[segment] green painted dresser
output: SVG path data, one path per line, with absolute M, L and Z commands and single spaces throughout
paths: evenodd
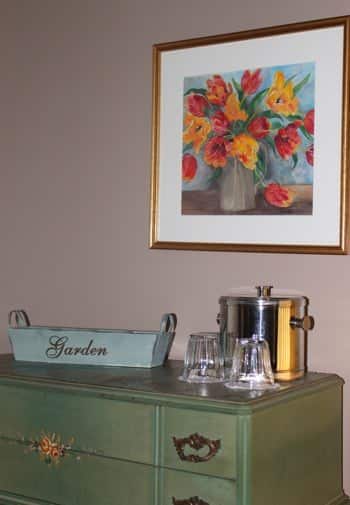
M 229 390 L 221 385 L 196 385 L 180 382 L 181 362 L 169 361 L 166 366 L 150 369 L 110 368 L 52 365 L 37 365 L 15 362 L 11 355 L 1 355 L 0 362 L 0 504 L 33 505 L 350 505 L 342 486 L 342 381 L 337 375 L 313 373 L 283 386 L 280 390 L 257 394 Z

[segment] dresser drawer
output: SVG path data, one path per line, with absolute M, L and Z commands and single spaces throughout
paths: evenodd
M 58 463 L 48 464 L 40 458 L 38 453 L 31 451 L 23 445 L 17 442 L 11 442 L 0 439 L 0 488 L 4 492 L 27 497 L 33 500 L 43 501 L 45 504 L 64 505 L 120 505 L 124 503 L 130 505 L 154 505 L 154 470 L 151 466 L 84 454 L 80 457 L 73 453 L 65 455 Z
M 162 505 L 236 505 L 236 487 L 233 481 L 200 475 L 196 475 L 185 472 L 169 470 L 162 470 L 163 476 L 163 482 L 162 499 L 161 501 Z M 197 496 L 198 500 L 194 500 Z
M 0 390 L 1 405 L 0 428 L 0 436 L 16 439 L 33 440 L 39 440 L 43 434 L 57 434 L 65 444 L 71 443 L 73 450 L 82 451 L 144 463 L 153 463 L 153 429 L 154 407 L 140 403 L 126 402 L 91 396 L 64 392 L 53 389 L 48 390 L 22 387 L 13 387 L 1 385 Z
M 163 466 L 199 473 L 229 478 L 236 478 L 236 417 L 232 415 L 167 407 L 163 413 L 163 441 L 161 462 Z

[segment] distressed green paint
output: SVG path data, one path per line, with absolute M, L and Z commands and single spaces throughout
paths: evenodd
M 205 415 L 199 415 L 197 410 L 193 410 L 170 408 L 165 408 L 162 420 L 164 427 L 163 431 L 164 435 L 162 439 L 163 445 L 162 464 L 167 467 L 175 468 L 181 470 L 199 473 L 203 473 L 225 478 L 236 478 L 236 417 L 224 414 L 218 414 L 214 412 L 206 412 Z M 220 440 L 220 447 L 215 456 L 208 461 L 204 462 L 194 463 L 186 461 L 181 461 L 176 451 L 173 441 L 173 437 L 180 438 L 184 438 L 197 432 L 209 440 Z M 184 451 L 185 455 L 190 454 L 196 454 L 204 458 L 208 453 L 208 447 L 206 444 L 201 450 L 195 451 L 186 446 Z
M 299 504 L 315 505 L 332 502 L 336 497 L 342 495 L 342 434 L 341 389 L 332 387 L 321 392 L 295 399 L 257 413 L 252 419 L 250 443 L 250 488 L 252 492 L 252 499 L 241 505 L 256 505 L 275 504 L 292 505 Z
M 342 489 L 342 380 L 335 375 L 311 373 L 299 380 L 283 385 L 280 390 L 254 397 L 216 385 L 206 387 L 178 382 L 182 363 L 170 362 L 164 367 L 150 371 L 91 367 L 35 366 L 16 363 L 8 356 L 0 356 L 0 505 L 172 505 L 172 499 L 185 500 L 197 496 L 210 505 L 350 505 Z M 180 461 L 171 437 L 184 438 L 196 432 L 211 439 L 221 439 L 221 449 L 209 462 L 191 463 Z M 74 437 L 72 448 L 56 465 L 43 463 L 38 453 L 30 450 L 30 440 L 39 439 L 41 431 L 58 434 L 64 444 Z
M 1 505 L 47 505 L 47 502 L 40 501 L 36 499 L 34 500 L 28 498 L 6 493 L 1 491 L 0 496 L 0 500 Z
M 172 505 L 172 500 L 173 496 L 177 500 L 187 500 L 192 497 L 197 496 L 210 505 L 239 505 L 236 501 L 236 487 L 233 481 L 206 476 L 193 474 L 185 472 L 169 470 L 165 469 L 162 473 L 163 488 L 161 505 Z
M 59 434 L 63 443 L 68 443 L 73 437 L 73 446 L 75 450 L 132 460 L 136 451 L 138 455 L 138 461 L 145 463 L 153 463 L 153 442 L 152 438 L 154 407 L 140 403 L 124 402 L 117 402 L 98 397 L 80 397 L 67 391 L 51 390 L 49 386 L 41 390 L 18 387 L 4 386 L 0 385 L 0 397 L 2 404 L 6 405 L 6 409 L 2 409 L 0 420 L 0 434 L 9 438 L 16 438 L 20 436 L 27 440 L 39 439 L 42 432 Z
M 86 462 L 86 466 L 82 467 L 80 495 L 77 505 L 155 505 L 154 488 L 155 470 L 152 466 L 104 458 L 96 458 L 91 458 Z M 66 501 L 64 505 L 69 505 Z
M 41 461 L 35 452 L 26 451 L 22 445 L 8 442 L 0 441 L 0 486 L 1 490 L 33 498 L 57 505 L 115 505 L 125 503 L 129 505 L 138 505 L 142 503 L 153 505 L 153 489 L 154 469 L 150 466 L 105 458 L 99 458 L 87 455 L 81 455 L 79 460 L 76 454 L 68 455 L 57 466 L 53 464 L 49 465 Z M 133 476 L 131 485 L 130 476 Z
M 182 370 L 182 361 L 168 361 L 164 367 L 157 367 L 152 369 L 136 368 L 115 368 L 105 367 L 56 365 L 52 366 L 28 364 L 14 361 L 12 355 L 0 355 L 0 383 L 4 385 L 19 386 L 32 389 L 45 390 L 48 383 L 51 391 L 56 389 L 60 392 L 67 391 L 80 397 L 91 396 L 130 401 L 140 401 L 144 403 L 192 408 L 195 401 L 196 410 L 221 412 L 241 415 L 248 414 L 286 400 L 286 394 L 290 399 L 301 394 L 307 394 L 310 389 L 314 390 L 329 387 L 330 383 L 341 384 L 342 380 L 336 375 L 317 373 L 309 373 L 299 380 L 282 384 L 280 390 L 253 397 L 242 391 L 234 391 L 224 388 L 222 384 L 201 385 L 189 384 L 177 380 Z
M 237 448 L 236 446 L 237 459 L 240 463 L 237 468 L 237 502 L 241 505 L 250 503 L 252 491 L 251 489 L 250 474 L 250 457 L 252 448 L 251 447 L 251 416 L 244 415 L 246 416 L 237 416 Z

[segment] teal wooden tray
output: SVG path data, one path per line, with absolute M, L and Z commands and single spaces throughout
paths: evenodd
M 147 331 L 108 329 L 98 329 L 59 327 L 37 326 L 31 325 L 26 312 L 22 310 L 14 310 L 9 313 L 8 333 L 15 360 L 19 361 L 84 365 L 139 367 L 147 368 L 161 366 L 167 359 L 174 339 L 177 319 L 175 314 L 164 314 L 161 319 L 159 331 Z

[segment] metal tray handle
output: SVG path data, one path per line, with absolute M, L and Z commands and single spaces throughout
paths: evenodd
M 28 316 L 26 312 L 23 310 L 16 309 L 9 312 L 8 319 L 8 325 L 11 327 L 25 327 L 30 326 L 30 321 Z
M 175 332 L 176 327 L 177 323 L 177 317 L 175 314 L 171 313 L 167 313 L 162 316 L 160 324 L 160 333 L 171 333 Z

